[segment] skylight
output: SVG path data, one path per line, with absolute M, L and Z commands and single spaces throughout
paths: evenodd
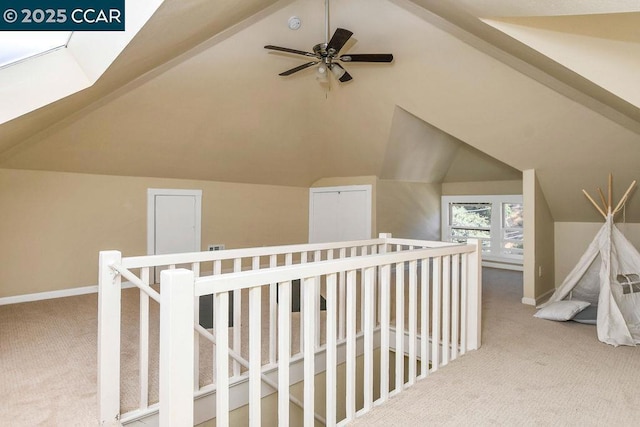
M 71 36 L 72 32 L 68 31 L 7 31 L 5 32 L 0 32 L 0 68 L 4 67 L 23 60 L 67 45 Z

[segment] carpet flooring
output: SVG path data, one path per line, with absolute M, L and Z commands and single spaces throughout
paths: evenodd
M 484 278 L 482 347 L 449 364 L 354 422 L 352 426 L 538 426 L 640 426 L 640 347 L 612 347 L 597 340 L 595 327 L 571 322 L 555 322 L 533 318 L 535 308 L 521 304 L 521 274 L 485 269 Z

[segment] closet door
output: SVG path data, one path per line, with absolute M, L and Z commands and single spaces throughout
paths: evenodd
M 372 208 L 371 185 L 361 186 L 310 188 L 309 243 L 315 243 L 367 239 L 371 239 L 371 212 Z
M 202 190 L 148 189 L 147 194 L 148 200 L 147 213 L 147 251 L 149 255 L 160 254 L 168 254 L 186 252 L 196 252 L 201 250 L 201 204 Z M 160 271 L 164 268 L 156 268 L 154 274 L 151 278 L 154 283 L 160 279 Z M 191 268 L 189 265 L 184 268 Z
M 198 216 L 196 210 L 197 205 L 195 196 L 189 195 L 157 195 L 155 198 L 155 241 L 154 254 L 168 254 L 186 252 L 195 252 L 200 250 L 200 237 L 197 233 L 197 220 Z

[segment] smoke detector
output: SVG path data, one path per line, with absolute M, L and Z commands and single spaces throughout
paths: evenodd
M 296 16 L 293 16 L 289 18 L 288 23 L 288 27 L 292 30 L 298 30 L 301 26 L 301 19 Z

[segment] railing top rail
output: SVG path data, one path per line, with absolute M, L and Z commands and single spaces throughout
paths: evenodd
M 387 238 L 385 243 L 392 244 L 396 244 L 408 246 L 419 246 L 432 248 L 435 247 L 444 247 L 454 245 L 457 243 L 438 241 L 432 241 L 412 239 L 398 238 Z
M 273 246 L 233 249 L 217 251 L 211 251 L 158 255 L 123 257 L 122 264 L 125 268 L 139 268 L 198 262 L 202 262 L 259 256 L 278 255 L 311 251 L 335 249 L 357 247 L 385 243 L 386 239 L 378 238 L 373 239 L 338 242 Z
M 351 270 L 355 270 L 377 266 L 441 256 L 469 253 L 479 250 L 476 245 L 451 244 L 445 247 L 418 249 L 405 251 L 330 260 L 304 264 L 298 264 L 260 270 L 255 270 L 211 276 L 203 276 L 195 280 L 195 295 L 199 296 L 236 290 L 271 283 L 277 283 L 341 272 Z

